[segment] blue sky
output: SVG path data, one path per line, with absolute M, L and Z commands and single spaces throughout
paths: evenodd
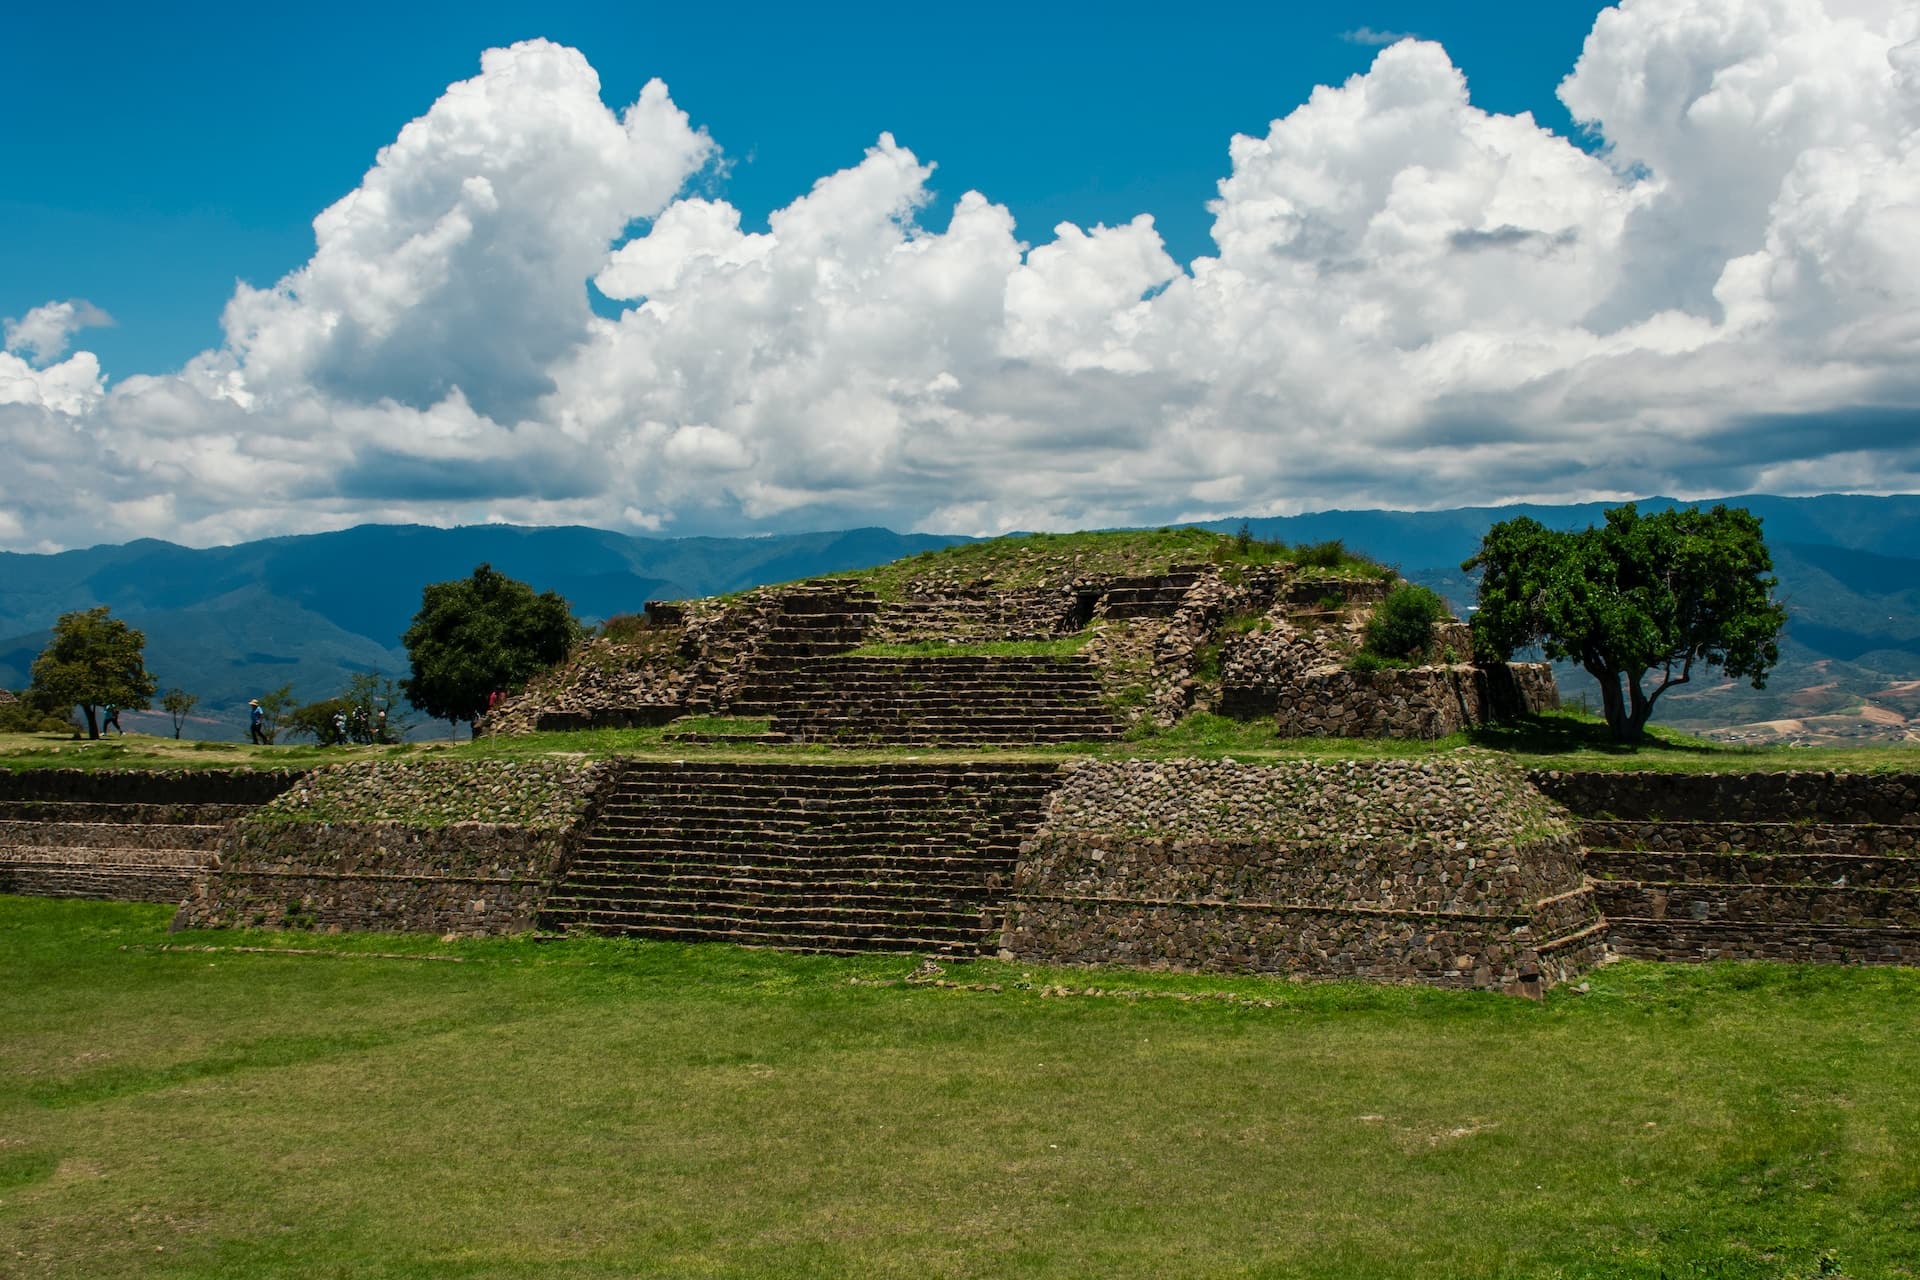
M 575 6 L 29 9 L 11 17 L 0 55 L 0 102 L 10 126 L 0 197 L 0 549 L 43 550 L 150 535 L 198 545 L 375 522 L 585 524 L 632 532 L 732 534 L 867 524 L 965 534 L 1382 507 L 1920 490 L 1920 12 L 1908 0 L 1621 0 L 1617 3 L 1215 7 Z
M 1572 65 L 1600 4 L 1224 5 L 1186 16 L 1165 5 L 986 5 L 933 9 L 892 4 L 677 6 L 643 4 L 238 6 L 32 6 L 11 18 L 0 52 L 0 105 L 15 124 L 0 199 L 0 316 L 18 316 L 51 298 L 86 297 L 118 322 L 87 337 L 111 377 L 171 370 L 220 339 L 218 315 L 237 278 L 267 286 L 312 254 L 312 217 L 356 184 L 379 148 L 453 82 L 473 74 L 481 50 L 540 35 L 581 49 L 599 71 L 608 103 L 624 106 L 655 76 L 726 151 L 732 167 L 714 183 L 756 225 L 822 175 L 853 162 L 883 129 L 937 165 L 933 188 L 951 197 L 972 186 L 1011 207 L 1023 235 L 1042 238 L 1057 221 L 1117 223 L 1150 211 L 1178 261 L 1212 251 L 1207 210 L 1233 132 L 1259 133 L 1313 90 L 1366 69 L 1378 47 L 1348 33 L 1415 33 L 1442 41 L 1487 110 L 1533 113 L 1546 126 L 1571 136 L 1572 123 L 1553 91 Z

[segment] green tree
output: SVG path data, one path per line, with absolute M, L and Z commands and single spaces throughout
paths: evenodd
M 422 605 L 402 639 L 411 659 L 412 675 L 401 684 L 411 703 L 436 718 L 471 721 L 486 709 L 491 693 L 515 689 L 538 671 L 564 660 L 581 631 L 565 600 L 552 591 L 536 594 L 529 585 L 504 576 L 482 563 L 469 578 L 427 585 Z
M 274 744 L 282 721 L 295 707 L 291 681 L 275 689 L 261 694 L 258 700 L 262 713 L 262 731 L 268 745 Z
M 199 698 L 176 687 L 167 689 L 161 700 L 162 707 L 171 717 L 176 740 L 182 736 L 184 722 L 197 704 Z
M 1605 525 L 1580 532 L 1555 532 L 1524 516 L 1494 525 L 1485 536 L 1478 554 L 1462 566 L 1483 571 L 1473 625 L 1476 652 L 1483 658 L 1505 659 L 1518 649 L 1538 645 L 1550 659 L 1574 660 L 1600 682 L 1603 714 L 1616 741 L 1639 741 L 1659 695 L 1690 680 L 1696 663 L 1762 688 L 1779 655 L 1777 636 L 1787 614 L 1771 594 L 1777 585 L 1757 517 L 1742 508 L 1678 508 L 1642 518 L 1632 503 L 1607 511 Z
M 341 745 L 346 740 L 336 729 L 335 714 L 346 716 L 351 715 L 351 705 L 345 697 L 335 697 L 303 705 L 284 714 L 279 725 L 290 737 L 304 733 L 312 737 L 321 745 Z
M 52 640 L 31 667 L 31 693 L 41 705 L 82 708 L 90 740 L 99 738 L 97 707 L 110 704 L 129 709 L 146 709 L 158 686 L 143 664 L 144 633 L 113 617 L 106 606 L 63 614 L 54 624 Z

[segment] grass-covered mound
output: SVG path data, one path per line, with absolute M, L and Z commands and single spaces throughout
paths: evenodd
M 1062 586 L 1090 577 L 1165 575 L 1177 566 L 1207 564 L 1243 569 L 1293 562 L 1325 577 L 1384 577 L 1392 572 L 1335 541 L 1298 547 L 1193 528 L 1168 528 L 1157 530 L 1017 534 L 930 551 L 845 575 L 885 599 L 900 598 L 911 585 L 1009 589 Z
M 899 958 L 844 960 L 682 945 L 234 934 L 167 939 L 162 908 L 0 898 L 0 1274 L 41 1277 L 246 1277 L 1002 1276 L 1539 1276 L 1890 1277 L 1911 1274 L 1920 1250 L 1920 971 L 1617 964 L 1537 1004 L 1484 993 L 971 964 L 928 974 Z

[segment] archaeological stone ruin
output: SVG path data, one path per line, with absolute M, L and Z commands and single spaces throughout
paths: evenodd
M 937 567 L 920 576 L 826 578 L 727 598 L 650 604 L 499 705 L 479 728 L 487 734 L 650 726 L 662 747 L 642 757 L 364 760 L 310 771 L 0 772 L 0 892 L 178 903 L 176 926 L 418 931 L 449 935 L 597 933 L 800 949 L 1372 979 L 1537 994 L 1615 955 L 1690 962 L 1723 957 L 1920 964 L 1920 775 L 1530 772 L 1496 752 L 1465 748 L 1396 759 L 1127 759 L 1124 746 L 1075 751 L 1203 712 L 1271 723 L 1281 737 L 1430 737 L 1555 705 L 1545 665 L 1474 662 L 1467 628 L 1444 619 L 1412 660 L 1379 666 L 1353 661 L 1391 575 L 1279 565 L 1167 564 L 1154 573 L 1120 572 L 1065 552 L 1018 562 L 999 579 Z

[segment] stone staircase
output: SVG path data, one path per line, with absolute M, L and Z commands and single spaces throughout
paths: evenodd
M 774 707 L 785 704 L 790 676 L 817 658 L 844 653 L 860 645 L 880 608 L 879 599 L 849 579 L 816 579 L 784 592 L 774 599 L 749 650 L 735 657 L 744 672 L 737 694 L 725 701 L 728 714 L 745 717 L 770 716 Z
M 231 823 L 291 784 L 297 773 L 187 774 L 57 771 L 0 774 L 0 894 L 177 903 L 187 897 L 195 881 L 216 862 L 220 838 Z
M 952 641 L 962 643 L 1045 639 L 1078 630 L 1092 615 L 1093 599 L 1087 600 L 1082 613 L 1075 592 L 1060 588 L 1014 588 L 989 590 L 969 589 L 882 603 L 869 638 L 885 642 Z
M 1634 822 L 1598 821 L 1581 824 L 1588 870 L 1616 952 L 1627 956 L 1673 960 L 1734 958 L 1824 962 L 1920 964 L 1920 860 L 1913 847 L 1916 828 L 1882 827 L 1875 824 L 1682 821 Z
M 753 714 L 770 715 L 773 731 L 792 741 L 848 745 L 881 744 L 923 746 L 1012 746 L 1116 739 L 1123 730 L 1102 700 L 1097 670 L 1083 658 L 966 656 L 889 658 L 839 657 L 811 661 L 787 671 L 779 699 L 761 703 Z
M 1167 574 L 1135 577 L 1117 577 L 1110 580 L 1096 610 L 1096 616 L 1114 620 L 1145 618 L 1171 618 L 1179 608 L 1188 592 L 1209 570 L 1209 565 L 1175 565 Z
M 995 950 L 1004 916 L 1004 897 L 1022 841 L 1036 828 L 1059 777 L 1052 765 L 711 765 L 634 763 L 626 766 L 540 915 L 541 928 L 842 953 L 880 951 L 971 957 Z
M 1798 774 L 1603 780 L 1604 794 L 1550 783 L 1542 788 L 1581 815 L 1580 837 L 1587 850 L 1584 863 L 1618 955 L 1678 961 L 1757 959 L 1804 962 L 1920 964 L 1920 814 L 1907 799 L 1886 800 L 1904 790 L 1900 778 Z

